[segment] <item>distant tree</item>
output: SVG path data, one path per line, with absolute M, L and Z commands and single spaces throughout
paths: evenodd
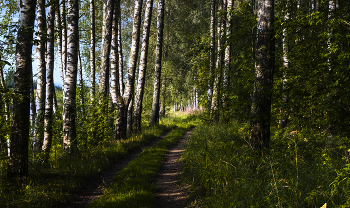
M 154 80 L 154 84 L 153 97 L 152 108 L 151 117 L 149 125 L 155 125 L 159 124 L 159 109 L 160 87 L 161 75 L 162 61 L 162 53 L 163 39 L 164 17 L 164 0 L 159 0 L 158 2 L 158 6 L 157 27 L 157 35 L 156 56 L 155 65 Z
M 273 27 L 274 21 L 274 0 L 260 0 L 258 6 L 257 34 L 256 49 L 256 56 L 255 54 L 256 63 L 254 73 L 254 87 L 252 96 L 252 100 L 250 124 L 250 132 L 249 137 L 252 147 L 259 149 L 269 148 L 270 137 L 271 97 L 273 81 L 274 63 L 275 50 L 274 41 L 274 31 Z
M 28 175 L 28 156 L 29 134 L 29 128 L 30 124 L 29 120 L 30 114 L 30 84 L 32 81 L 32 58 L 31 60 L 32 47 L 33 33 L 35 14 L 35 10 L 36 0 L 22 0 L 20 6 L 20 11 L 17 37 L 16 48 L 16 63 L 14 80 L 15 84 L 14 88 L 14 92 L 16 96 L 13 101 L 13 107 L 12 126 L 10 140 L 11 141 L 10 148 L 10 155 L 7 172 L 9 177 Z

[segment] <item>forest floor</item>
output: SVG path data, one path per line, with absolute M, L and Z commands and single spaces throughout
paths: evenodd
M 155 184 L 157 188 L 156 196 L 158 203 L 158 207 L 179 208 L 184 206 L 187 198 L 186 187 L 181 187 L 176 183 L 181 173 L 181 162 L 180 162 L 182 150 L 187 138 L 193 130 L 189 129 L 184 135 L 180 142 L 170 149 L 168 154 L 165 157 L 162 163 L 162 167 L 158 175 L 155 180 Z M 137 157 L 142 151 L 153 146 L 159 141 L 165 138 L 172 130 L 169 130 L 150 143 L 133 151 L 118 162 L 114 164 L 107 170 L 102 172 L 94 177 L 79 189 L 63 204 L 58 205 L 57 207 L 84 207 L 93 202 L 98 198 L 103 195 L 106 186 L 110 185 L 113 177 L 115 175 L 121 170 L 131 161 Z

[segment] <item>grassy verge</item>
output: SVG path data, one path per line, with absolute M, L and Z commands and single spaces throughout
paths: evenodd
M 28 177 L 11 180 L 6 179 L 6 169 L 3 168 L 0 177 L 0 207 L 52 207 L 58 203 L 64 202 L 69 194 L 88 180 L 97 173 L 106 169 L 114 162 L 127 155 L 130 151 L 147 143 L 159 136 L 167 129 L 173 128 L 178 119 L 169 119 L 165 121 L 161 121 L 161 125 L 154 127 L 145 127 L 141 134 L 134 135 L 127 139 L 118 141 L 106 141 L 101 145 L 95 146 L 91 146 L 80 151 L 79 155 L 72 155 L 68 156 L 61 153 L 58 146 L 52 152 L 49 167 L 44 167 L 35 163 L 30 165 L 30 173 Z M 7 163 L 3 161 L 1 165 L 5 167 Z
M 327 203 L 329 207 L 350 207 L 350 158 L 349 154 L 350 148 L 349 138 L 344 138 L 319 134 L 309 133 L 307 131 L 290 133 L 293 130 L 274 130 L 274 135 L 271 142 L 270 152 L 258 153 L 252 151 L 247 142 L 249 125 L 233 123 L 226 125 L 221 124 L 201 126 L 197 127 L 192 134 L 188 144 L 185 148 L 184 159 L 184 175 L 183 182 L 192 185 L 190 190 L 193 201 L 191 206 L 210 207 L 320 207 Z
M 174 130 L 162 140 L 152 147 L 144 151 L 115 176 L 112 181 L 112 185 L 105 190 L 104 196 L 100 198 L 88 207 L 121 207 L 125 208 L 128 207 L 132 208 L 141 207 L 157 207 L 157 202 L 154 194 L 155 190 L 155 186 L 153 185 L 154 179 L 161 166 L 161 162 L 169 147 L 177 143 L 182 137 L 186 130 L 193 126 L 193 122 L 191 122 L 187 119 L 182 119 L 182 121 L 177 124 L 178 128 Z

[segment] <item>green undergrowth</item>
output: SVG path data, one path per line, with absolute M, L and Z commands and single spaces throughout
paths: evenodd
M 296 132 L 291 130 L 273 130 L 270 150 L 262 153 L 253 151 L 248 144 L 248 136 L 249 124 L 232 123 L 230 124 L 219 124 L 198 126 L 191 135 L 184 154 L 184 171 L 182 182 L 191 185 L 190 192 L 192 204 L 188 206 L 211 207 L 322 207 L 326 202 L 328 207 L 350 207 L 350 143 L 349 138 L 333 136 L 307 131 Z
M 142 133 L 130 136 L 128 139 L 115 141 L 113 140 L 106 141 L 99 145 L 92 145 L 83 149 L 79 150 L 79 154 L 75 155 L 63 155 L 59 145 L 54 147 L 50 156 L 50 161 L 48 166 L 40 165 L 40 161 L 36 161 L 36 163 L 30 162 L 29 171 L 29 176 L 10 180 L 6 178 L 6 161 L 2 161 L 1 165 L 0 186 L 0 207 L 52 207 L 63 202 L 69 197 L 72 192 L 91 179 L 91 177 L 108 168 L 112 163 L 116 162 L 121 158 L 127 156 L 129 152 L 155 139 L 167 130 L 174 128 L 176 123 L 182 120 L 182 118 L 174 117 L 162 119 L 159 126 L 149 127 L 144 127 Z
M 161 162 L 167 152 L 169 147 L 177 143 L 182 137 L 186 130 L 187 130 L 198 122 L 192 118 L 194 117 L 189 117 L 186 119 L 182 119 L 181 122 L 177 123 L 178 128 L 175 129 L 171 132 L 162 140 L 152 147 L 143 151 L 138 157 L 133 160 L 122 170 L 114 177 L 110 186 L 106 188 L 104 195 L 88 207 L 120 207 L 124 208 L 128 207 L 133 208 L 157 207 L 157 202 L 154 193 L 156 189 L 154 185 L 153 186 L 154 179 L 161 166 Z

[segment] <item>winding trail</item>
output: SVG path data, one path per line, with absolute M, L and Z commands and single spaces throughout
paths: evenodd
M 155 184 L 157 188 L 156 196 L 158 201 L 158 208 L 179 208 L 184 207 L 187 202 L 187 198 L 186 187 L 180 187 L 177 182 L 181 174 L 181 163 L 179 160 L 181 159 L 183 148 L 186 142 L 188 137 L 191 133 L 193 128 L 185 133 L 180 142 L 170 149 L 163 162 L 162 163 L 162 167 L 156 179 Z
M 121 170 L 131 161 L 137 157 L 143 150 L 148 148 L 156 144 L 160 140 L 166 138 L 164 137 L 174 129 L 170 129 L 164 133 L 156 139 L 147 144 L 132 151 L 119 161 L 111 166 L 109 169 L 98 174 L 90 180 L 88 181 L 80 188 L 70 196 L 70 197 L 65 203 L 57 205 L 56 207 L 69 208 L 82 208 L 86 206 L 91 203 L 99 197 L 103 195 L 104 186 L 108 186 L 111 182 L 112 178 Z

